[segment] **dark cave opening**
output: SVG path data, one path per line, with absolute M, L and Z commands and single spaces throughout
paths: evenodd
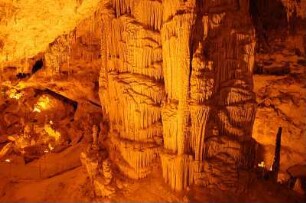
M 249 11 L 251 18 L 253 24 L 255 29 L 257 41 L 256 50 L 259 51 L 269 52 L 270 50 L 269 38 L 273 31 L 286 29 L 288 26 L 287 12 L 286 9 L 280 0 L 273 0 L 269 1 L 261 0 L 249 0 Z
M 36 61 L 32 68 L 32 74 L 36 73 L 38 70 L 42 69 L 44 64 L 43 65 L 43 61 L 44 60 L 40 59 Z
M 25 73 L 19 73 L 15 76 L 19 79 L 23 79 L 29 76 L 29 74 Z
M 273 30 L 281 28 L 285 26 L 286 27 L 288 22 L 287 21 L 287 13 L 286 9 L 280 0 L 272 0 L 268 1 L 262 0 L 250 0 L 249 5 L 249 11 L 251 15 L 253 22 L 255 26 L 261 26 L 265 30 Z

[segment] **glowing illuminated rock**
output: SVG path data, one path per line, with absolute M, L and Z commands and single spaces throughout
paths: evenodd
M 120 157 L 115 157 L 120 170 L 132 178 L 143 178 L 149 174 L 151 166 L 156 160 L 158 147 L 162 143 L 155 138 L 162 137 L 161 112 L 161 103 L 164 97 L 164 88 L 161 82 L 162 76 L 162 54 L 160 30 L 162 15 L 162 4 L 158 1 L 144 1 L 136 2 L 132 1 L 110 1 L 111 8 L 106 6 L 103 10 L 102 24 L 102 67 L 100 75 L 100 96 L 104 109 L 104 114 L 109 117 L 110 125 L 110 130 L 114 137 L 113 141 L 114 145 L 113 151 L 120 153 Z M 143 13 L 144 9 L 149 9 L 147 14 Z M 129 17 L 128 13 L 132 14 L 135 18 Z
M 81 162 L 82 164 L 85 168 L 88 175 L 91 181 L 94 181 L 94 179 L 97 175 L 99 170 L 98 167 L 98 160 L 92 159 L 92 157 L 89 157 L 87 153 L 83 152 L 82 152 L 80 156 Z
M 45 130 L 48 135 L 49 136 L 51 137 L 57 142 L 60 140 L 61 134 L 57 131 L 52 128 L 51 125 L 47 124 L 44 126 L 44 128 Z
M 243 168 L 253 167 L 252 149 L 254 145 L 251 136 L 251 131 L 255 113 L 255 97 L 253 92 L 252 73 L 254 58 L 255 35 L 249 14 L 248 1 L 233 0 L 229 1 L 196 1 L 192 0 L 182 1 L 177 0 L 157 1 L 148 0 L 138 1 L 126 1 L 106 1 L 102 11 L 102 33 L 101 50 L 102 66 L 100 74 L 100 89 L 99 93 L 104 113 L 110 123 L 110 155 L 121 171 L 132 178 L 141 178 L 147 176 L 151 170 L 149 166 L 157 162 L 156 156 L 160 155 L 164 179 L 174 190 L 181 190 L 193 183 L 223 189 L 234 189 L 238 182 L 238 171 Z
M 4 158 L 3 157 L 11 152 L 13 148 L 13 144 L 11 143 L 9 143 L 5 145 L 0 151 L 0 159 Z
M 101 0 L 84 0 L 80 1 L 72 0 L 57 0 L 53 1 L 47 0 L 38 1 L 34 3 L 30 0 L 16 1 L 11 1 L 5 0 L 0 2 L 0 19 L 1 17 L 0 26 L 1 27 L 0 34 L 0 64 L 2 64 L 27 57 L 29 58 L 46 49 L 51 42 L 59 35 L 61 35 L 66 32 L 73 29 L 80 21 L 92 13 L 96 8 L 100 1 Z M 22 72 L 28 72 L 28 67 L 21 66 Z
M 10 89 L 9 93 L 7 94 L 9 94 L 9 98 L 15 99 L 18 100 L 22 97 L 22 93 L 17 91 L 16 89 Z

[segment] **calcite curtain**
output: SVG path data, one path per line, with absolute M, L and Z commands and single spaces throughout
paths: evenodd
M 252 71 L 254 60 L 255 35 L 250 16 L 248 0 L 106 0 L 101 11 L 102 31 L 101 49 L 102 65 L 100 75 L 100 88 L 99 93 L 104 113 L 110 125 L 109 137 L 110 141 L 109 148 L 111 158 L 121 171 L 129 177 L 137 179 L 145 177 L 152 171 L 152 165 L 160 163 L 164 180 L 175 190 L 179 191 L 192 184 L 228 189 L 234 188 L 239 180 L 239 171 L 253 167 L 254 153 L 253 140 L 251 135 L 256 106 L 252 80 Z

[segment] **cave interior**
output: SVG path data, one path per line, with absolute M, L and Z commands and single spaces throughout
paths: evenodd
M 0 0 L 0 202 L 95 202 L 99 201 L 122 202 L 306 202 L 306 0 L 93 0 Z

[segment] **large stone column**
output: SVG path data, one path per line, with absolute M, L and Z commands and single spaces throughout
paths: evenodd
M 240 0 L 222 1 L 205 1 L 202 8 L 202 16 L 198 21 L 197 29 L 203 30 L 204 35 L 195 37 L 193 50 L 195 50 L 193 59 L 195 76 L 200 69 L 202 80 L 197 77 L 191 77 L 191 84 L 198 84 L 200 80 L 205 88 L 204 93 L 197 104 L 201 106 L 206 106 L 205 114 L 206 121 L 204 124 L 204 134 L 200 134 L 198 130 L 194 129 L 190 133 L 196 138 L 201 137 L 200 143 L 194 147 L 195 153 L 199 150 L 200 156 L 195 156 L 195 166 L 194 177 L 195 183 L 207 186 L 216 187 L 223 189 L 234 189 L 238 182 L 238 177 L 239 171 L 253 167 L 254 156 L 253 145 L 253 141 L 251 135 L 255 114 L 256 103 L 255 102 L 255 95 L 252 91 L 253 87 L 252 74 L 254 59 L 255 33 L 250 19 L 247 0 Z M 196 119 L 191 121 L 192 125 L 197 121 L 198 117 L 191 111 L 191 117 Z M 195 92 L 200 90 L 196 87 Z
M 162 108 L 163 133 L 164 141 L 164 149 L 160 154 L 163 171 L 163 176 L 166 182 L 175 190 L 181 190 L 187 186 L 192 182 L 192 169 L 190 164 L 193 159 L 189 149 L 190 133 L 190 79 L 192 68 L 191 61 L 192 63 L 192 32 L 197 15 L 195 0 L 184 1 L 176 0 L 170 1 L 163 1 L 163 24 L 161 33 L 163 50 L 163 69 L 166 94 L 165 102 Z
M 255 35 L 249 14 L 247 0 L 165 0 L 161 1 L 143 0 L 114 0 L 105 2 L 102 18 L 103 25 L 102 52 L 103 65 L 100 76 L 100 99 L 110 123 L 111 155 L 123 173 L 135 178 L 145 177 L 150 171 L 150 166 L 160 155 L 163 176 L 166 182 L 175 190 L 181 190 L 194 183 L 200 185 L 225 189 L 234 188 L 238 181 L 238 172 L 253 166 L 252 160 L 253 156 L 251 131 L 255 113 L 255 96 L 252 90 L 252 72 L 254 57 Z
M 144 0 L 140 1 L 122 0 L 123 1 L 115 0 L 111 1 L 105 1 L 102 17 L 102 27 L 103 31 L 102 44 L 102 59 L 103 63 L 100 76 L 100 94 L 101 102 L 104 108 L 104 112 L 108 117 L 110 125 L 110 132 L 109 137 L 111 141 L 110 148 L 112 160 L 116 163 L 120 170 L 131 178 L 142 178 L 150 173 L 152 164 L 156 159 L 158 155 L 158 149 L 162 143 L 161 111 L 160 106 L 164 96 L 162 68 L 162 51 L 160 35 L 162 8 L 162 4 L 158 1 Z

